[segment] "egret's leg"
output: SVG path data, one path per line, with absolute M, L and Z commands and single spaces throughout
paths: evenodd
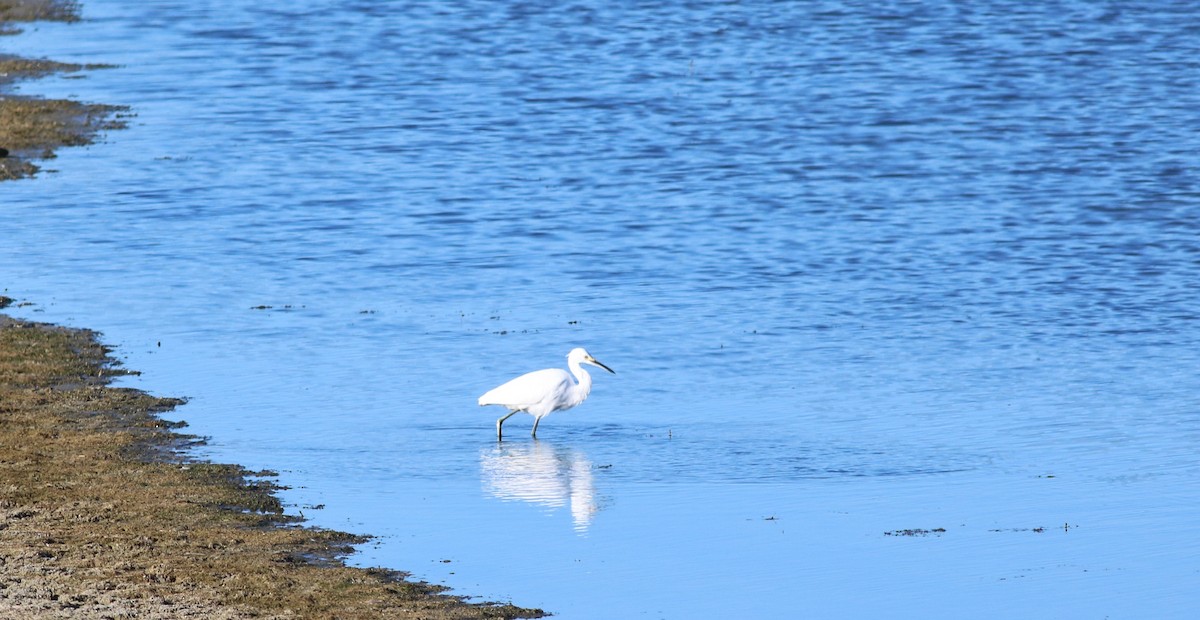
M 498 419 L 496 424 L 497 432 L 497 440 L 502 441 L 502 423 L 519 411 L 515 410 L 508 413 L 508 414 Z
M 536 439 L 536 434 L 537 428 L 541 418 L 539 417 L 535 417 L 535 421 L 533 426 L 532 435 L 533 438 Z

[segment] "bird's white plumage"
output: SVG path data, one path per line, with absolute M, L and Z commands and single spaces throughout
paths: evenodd
M 575 381 L 566 371 L 559 369 L 546 369 L 528 373 L 512 380 L 484 394 L 479 400 L 479 405 L 501 405 L 513 410 L 524 410 L 536 416 L 548 414 L 552 410 L 563 410 L 578 405 L 584 398 L 570 403 L 571 388 L 575 386 Z
M 540 419 L 553 412 L 572 408 L 583 402 L 590 393 L 592 385 L 591 375 L 581 368 L 580 364 L 587 364 L 613 371 L 593 357 L 583 348 L 575 348 L 567 355 L 570 374 L 562 369 L 545 369 L 524 374 L 482 395 L 478 400 L 479 406 L 500 405 L 509 409 L 509 413 L 497 421 L 497 437 L 502 438 L 502 423 L 517 412 L 527 412 L 535 417 L 533 433 L 534 438 Z

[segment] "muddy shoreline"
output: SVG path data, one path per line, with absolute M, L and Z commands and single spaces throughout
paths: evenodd
M 129 108 L 123 106 L 23 96 L 12 93 L 15 83 L 58 73 L 69 73 L 110 68 L 106 65 L 78 65 L 43 59 L 30 59 L 0 54 L 0 181 L 33 177 L 41 168 L 35 161 L 52 160 L 58 147 L 90 145 L 104 131 L 123 128 Z M 23 23 L 37 20 L 78 21 L 77 3 L 58 0 L 0 0 L 0 37 L 20 34 Z
M 404 572 L 347 567 L 341 560 L 366 538 L 357 535 L 303 526 L 301 517 L 287 514 L 276 496 L 272 472 L 250 472 L 239 466 L 198 461 L 187 452 L 197 439 L 158 416 L 184 403 L 179 399 L 155 397 L 137 390 L 110 387 L 111 378 L 127 374 L 93 332 L 13 319 L 0 312 L 0 618 L 160 619 L 325 618 L 530 618 L 544 616 L 543 611 L 495 603 L 469 603 L 435 585 L 409 580 Z M 101 68 L 0 56 L 0 181 L 30 177 L 39 170 L 32 160 L 51 159 L 58 147 L 89 144 L 100 131 L 121 127 L 123 107 L 12 95 L 12 83 L 57 72 Z M 19 32 L 18 21 L 38 19 L 77 20 L 77 3 L 52 0 L 0 0 L 0 36 Z M 15 301 L 0 294 L 0 310 Z
M 299 517 L 286 514 L 274 492 L 273 474 L 191 459 L 185 448 L 196 438 L 181 434 L 158 415 L 183 403 L 177 399 L 155 397 L 135 389 L 109 387 L 110 378 L 125 374 L 93 332 L 15 320 L 0 314 L 0 617 L 71 618 L 497 618 L 540 617 L 542 612 L 506 604 L 472 604 L 445 594 L 440 586 L 406 580 L 406 575 L 392 570 L 347 568 L 340 560 L 365 538 L 335 531 L 302 527 Z

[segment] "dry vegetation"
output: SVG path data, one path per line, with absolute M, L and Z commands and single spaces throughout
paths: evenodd
M 0 23 L 23 21 L 47 20 L 60 21 L 77 21 L 79 17 L 78 2 L 71 0 L 0 0 Z M 5 28 L 0 33 L 6 33 L 10 34 L 18 31 L 5 24 Z

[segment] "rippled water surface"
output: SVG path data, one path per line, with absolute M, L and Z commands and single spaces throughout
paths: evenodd
M 0 287 L 27 304 L 16 315 L 100 329 L 139 376 L 130 385 L 192 400 L 174 414 L 211 439 L 206 456 L 280 471 L 286 500 L 315 524 L 377 535 L 353 561 L 404 569 L 468 595 L 546 608 L 563 618 L 918 617 L 1192 618 L 1200 607 L 1200 377 L 1200 11 L 1189 2 L 663 3 L 196 2 L 86 0 L 82 24 L 42 24 L 0 42 L 9 53 L 120 66 L 23 84 L 22 92 L 133 106 L 131 127 L 90 148 L 63 150 L 39 179 L 0 185 Z M 504 444 L 494 442 L 495 410 L 475 406 L 479 394 L 523 371 L 560 365 L 577 344 L 610 366 L 581 408 L 547 417 L 532 442 L 530 417 L 510 419 Z

